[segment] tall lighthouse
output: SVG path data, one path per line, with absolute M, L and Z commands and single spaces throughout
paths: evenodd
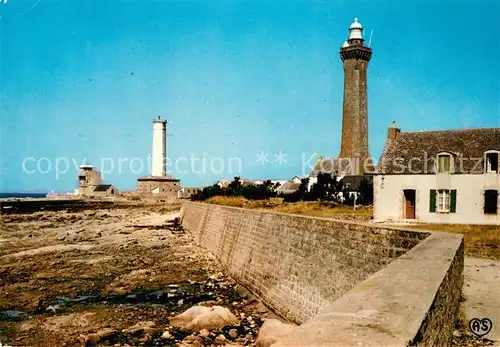
M 344 90 L 343 107 L 342 130 L 341 147 L 339 158 L 348 158 L 358 163 L 357 168 L 358 174 L 362 174 L 372 169 L 371 159 L 368 148 L 368 125 L 367 102 L 367 74 L 368 64 L 372 55 L 372 51 L 370 47 L 365 46 L 363 36 L 363 26 L 359 23 L 357 18 L 354 18 L 354 22 L 349 26 L 349 36 L 348 40 L 344 42 L 340 50 L 340 56 L 343 63 L 344 73 Z

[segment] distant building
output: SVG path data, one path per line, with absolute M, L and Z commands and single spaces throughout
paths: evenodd
M 227 188 L 231 182 L 231 181 L 223 179 L 218 181 L 214 184 L 220 187 L 221 188 Z
M 96 187 L 92 193 L 97 196 L 102 195 L 113 195 L 118 194 L 118 191 L 114 185 L 108 184 L 101 184 Z
M 136 193 L 143 195 L 152 195 L 168 197 L 177 197 L 177 192 L 180 188 L 180 180 L 172 177 L 166 176 L 164 177 L 152 176 L 139 177 L 137 181 Z
M 298 175 L 294 176 L 291 180 L 292 181 L 295 183 L 301 184 L 299 183 L 301 183 L 303 179 L 309 178 L 308 176 L 304 175 Z
M 297 191 L 300 186 L 301 182 L 297 183 L 297 182 L 293 180 L 290 180 L 286 182 L 277 189 L 277 193 L 280 194 L 291 194 Z
M 85 164 L 80 166 L 78 178 L 78 190 L 80 195 L 84 195 L 88 194 L 94 190 L 97 186 L 101 184 L 101 172 L 95 169 L 92 165 Z
M 403 132 L 394 124 L 389 128 L 387 142 L 378 164 L 374 181 L 374 221 L 399 221 L 441 223 L 500 224 L 499 202 L 500 180 L 499 162 L 500 150 L 500 128 L 413 132 Z
M 185 199 L 192 198 L 190 197 L 197 194 L 197 193 L 202 191 L 202 189 L 198 187 L 183 187 L 177 191 L 177 198 L 181 199 Z
M 274 191 L 276 191 L 282 186 L 288 182 L 287 180 L 271 180 L 271 189 Z
M 102 185 L 101 172 L 95 169 L 92 165 L 85 164 L 80 166 L 78 178 L 78 188 L 75 192 L 75 195 L 84 196 L 94 196 L 113 195 L 118 194 L 118 190 L 111 184 Z

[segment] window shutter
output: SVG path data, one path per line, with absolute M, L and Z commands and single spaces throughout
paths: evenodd
M 450 211 L 451 213 L 455 213 L 456 211 L 456 196 L 457 191 L 455 190 L 451 190 L 450 193 Z
M 484 194 L 485 198 L 484 207 L 484 213 L 491 214 L 496 214 L 498 209 L 498 191 L 496 190 L 486 190 Z
M 436 212 L 436 190 L 430 190 L 430 212 L 432 213 Z

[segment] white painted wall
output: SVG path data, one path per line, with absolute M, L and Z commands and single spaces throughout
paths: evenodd
M 166 176 L 166 120 L 153 120 L 153 136 L 152 159 L 152 176 Z
M 500 205 L 497 215 L 487 215 L 483 214 L 484 198 L 484 190 L 489 189 L 500 190 L 500 174 L 494 173 L 479 175 L 470 174 L 442 175 L 378 175 L 374 177 L 374 221 L 403 221 L 404 205 L 403 189 L 416 189 L 416 221 L 422 222 L 439 223 L 484 224 L 500 224 Z M 431 213 L 429 203 L 431 189 L 457 189 L 456 213 Z

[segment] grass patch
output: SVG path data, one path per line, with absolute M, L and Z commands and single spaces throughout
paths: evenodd
M 412 225 L 411 228 L 448 232 L 459 233 L 464 235 L 465 251 L 466 255 L 483 258 L 496 259 L 500 259 L 500 225 L 477 225 L 455 224 L 418 224 L 416 225 Z
M 284 213 L 296 214 L 327 218 L 345 218 L 349 219 L 363 217 L 362 219 L 370 219 L 372 216 L 372 208 L 362 207 L 354 209 L 355 207 L 336 204 L 320 202 L 298 202 L 296 203 L 287 203 L 271 208 L 272 211 Z
M 272 208 L 283 204 L 283 198 L 273 198 L 261 200 L 249 200 L 242 197 L 219 196 L 215 196 L 205 201 L 207 203 L 217 204 L 219 205 L 235 207 L 252 208 Z
M 248 200 L 242 197 L 215 196 L 205 201 L 209 203 L 227 206 L 258 209 L 275 212 L 295 214 L 327 218 L 335 218 L 358 219 L 369 220 L 372 216 L 372 209 L 367 207 L 360 207 L 355 209 L 351 206 L 340 205 L 330 202 L 307 202 L 285 203 L 282 198 L 272 198 L 264 200 Z
M 161 208 L 160 209 L 158 212 L 161 214 L 167 214 L 178 211 L 181 209 L 181 204 L 171 204 L 173 205 L 168 205 Z

